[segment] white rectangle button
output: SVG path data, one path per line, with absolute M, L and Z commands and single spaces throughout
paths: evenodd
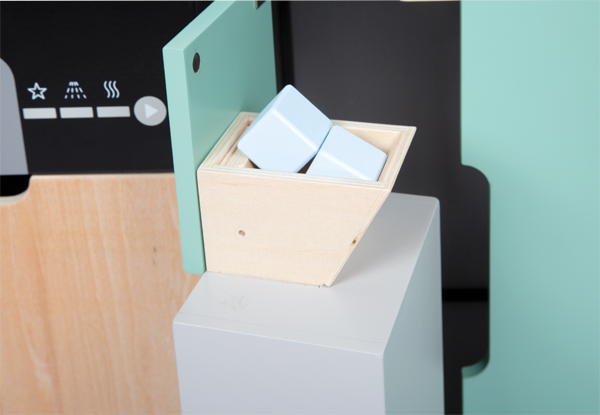
M 23 115 L 24 119 L 53 119 L 57 118 L 56 108 L 23 108 Z
M 126 117 L 130 117 L 130 110 L 129 106 L 100 106 L 96 108 L 97 112 L 97 118 L 105 118 Z
M 93 107 L 61 107 L 60 112 L 61 118 L 94 118 L 93 111 Z

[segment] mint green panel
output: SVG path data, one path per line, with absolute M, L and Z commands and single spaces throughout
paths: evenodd
M 196 173 L 198 167 L 240 111 L 260 112 L 276 94 L 276 82 L 272 22 L 271 3 L 267 1 L 257 10 L 253 1 L 236 2 L 214 2 L 164 47 L 163 52 L 179 217 L 184 268 L 189 273 L 202 274 L 206 270 L 205 264 Z M 200 70 L 195 74 L 192 63 L 196 52 L 200 57 Z
M 488 366 L 479 373 L 464 378 L 464 413 L 483 414 L 527 413 L 548 414 L 599 413 L 600 375 L 599 266 L 600 88 L 599 41 L 600 2 L 584 2 L 461 2 L 461 35 L 462 153 L 463 163 L 481 170 L 491 183 L 490 345 Z

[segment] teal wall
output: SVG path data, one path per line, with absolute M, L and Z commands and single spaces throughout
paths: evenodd
M 596 1 L 552 1 L 498 2 L 462 1 L 461 6 L 461 82 L 462 162 L 481 170 L 489 178 L 491 193 L 490 346 L 489 363 L 482 373 L 464 379 L 464 413 L 599 413 L 600 367 L 599 198 L 600 87 L 599 42 L 600 3 Z

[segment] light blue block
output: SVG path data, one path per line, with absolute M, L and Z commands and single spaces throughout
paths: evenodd
M 339 126 L 334 126 L 329 133 L 317 155 L 308 170 L 306 174 L 377 181 L 387 159 L 387 154 L 353 134 Z
M 238 148 L 256 165 L 261 169 L 296 173 L 310 161 L 316 154 L 332 126 L 332 122 L 315 106 L 291 85 L 287 85 L 269 104 L 258 116 L 245 133 L 238 143 Z

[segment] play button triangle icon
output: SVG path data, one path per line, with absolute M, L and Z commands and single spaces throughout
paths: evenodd
M 133 111 L 135 116 L 140 123 L 147 126 L 156 126 L 162 123 L 167 118 L 167 109 L 164 103 L 158 98 L 151 96 L 145 96 L 139 99 L 138 99 L 134 106 Z
M 159 110 L 147 104 L 145 104 L 145 114 L 146 118 L 149 118 L 158 112 Z

